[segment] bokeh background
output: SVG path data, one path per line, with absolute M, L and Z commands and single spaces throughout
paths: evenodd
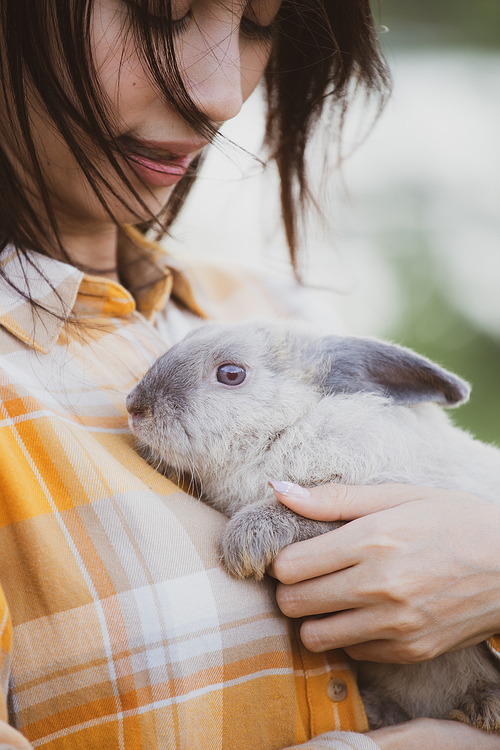
M 455 412 L 455 421 L 486 441 L 500 443 L 500 7 L 499 0 L 380 0 L 373 7 L 382 45 L 394 77 L 393 94 L 382 115 L 375 121 L 375 109 L 359 101 L 348 118 L 341 151 L 346 158 L 340 172 L 336 167 L 339 150 L 334 144 L 326 161 L 324 153 L 325 132 L 310 147 L 311 178 L 323 211 L 323 221 L 312 211 L 303 232 L 303 269 L 305 282 L 321 294 L 323 303 L 334 307 L 352 333 L 385 337 L 414 348 L 469 380 L 474 387 L 470 402 Z M 231 141 L 258 155 L 262 138 L 262 104 L 258 91 L 246 104 L 241 114 L 225 127 L 226 144 L 212 152 L 169 246 L 176 253 L 210 254 L 259 264 L 271 273 L 290 274 L 280 223 L 276 173 L 272 167 L 264 170 L 258 161 L 232 145 Z

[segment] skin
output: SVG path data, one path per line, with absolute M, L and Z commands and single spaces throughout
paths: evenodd
M 343 648 L 354 659 L 394 663 L 411 663 L 423 661 L 442 653 L 478 643 L 500 631 L 500 564 L 498 560 L 498 540 L 500 533 L 500 508 L 464 493 L 394 484 L 372 486 L 327 485 L 309 490 L 309 497 L 275 494 L 279 500 L 299 514 L 318 520 L 342 520 L 351 522 L 337 530 L 287 547 L 276 558 L 270 571 L 278 580 L 277 601 L 284 614 L 291 617 L 306 617 L 300 629 L 302 640 L 309 650 L 320 652 L 333 648 Z M 372 732 L 368 734 L 381 748 L 430 749 L 500 748 L 500 738 L 453 722 L 426 719 Z M 335 614 L 319 619 L 313 617 L 325 613 Z
M 178 60 L 188 91 L 200 110 L 206 113 L 216 128 L 236 115 L 262 76 L 269 50 L 262 40 L 243 38 L 239 26 L 243 13 L 264 26 L 271 23 L 279 7 L 279 0 L 255 0 L 246 8 L 235 0 L 173 0 L 173 17 L 180 20 L 189 10 L 196 22 L 190 22 L 178 38 Z M 207 144 L 159 97 L 149 80 L 133 45 L 122 37 L 121 28 L 125 6 L 122 0 L 97 0 L 93 28 L 95 62 L 116 123 L 116 135 L 131 134 L 140 139 L 162 141 L 191 141 L 193 157 Z M 70 153 L 40 109 L 32 111 L 37 147 L 51 192 L 62 242 L 70 257 L 94 268 L 96 272 L 117 280 L 116 263 L 117 230 L 99 204 Z M 369 734 L 382 750 L 394 748 L 480 750 L 499 746 L 496 738 L 455 723 L 420 720 L 393 728 L 379 730 Z M 336 610 L 331 593 L 320 592 L 321 606 L 304 605 L 304 590 L 315 585 L 314 578 L 319 575 L 335 575 L 339 567 L 332 563 L 330 569 L 317 574 L 317 562 L 307 566 L 299 561 L 319 556 L 312 549 L 294 545 L 283 552 L 275 563 L 274 573 L 282 582 L 278 588 L 280 606 L 298 616 L 301 609 L 307 614 Z M 382 592 L 378 598 L 380 611 L 375 628 L 353 624 L 349 643 L 342 644 L 359 659 L 367 646 L 386 658 L 392 648 L 399 648 L 402 660 L 412 652 L 411 642 L 419 642 L 418 632 L 426 618 L 422 615 L 413 629 L 414 637 L 407 637 L 411 629 L 388 612 L 384 625 L 383 602 L 390 602 L 392 595 Z M 152 211 L 156 211 L 167 202 L 173 188 L 144 187 L 133 171 L 128 171 L 131 182 Z M 302 626 L 305 644 L 321 651 L 340 638 L 334 627 L 326 633 L 310 619 Z M 16 151 L 16 141 L 13 137 L 9 144 L 18 169 L 35 204 L 38 200 L 24 154 Z M 21 735 L 0 721 L 0 743 L 21 750 L 31 747 Z M 134 215 L 110 199 L 110 205 L 119 222 L 138 221 Z M 130 198 L 105 161 L 98 165 L 129 202 Z M 385 541 L 381 548 L 395 563 L 398 547 L 380 532 Z M 367 523 L 363 516 L 385 508 L 367 509 L 372 501 L 368 501 L 351 516 Z M 354 568 L 367 558 L 369 546 L 365 527 L 365 545 L 359 544 L 361 559 L 355 562 Z M 486 525 L 477 523 L 477 533 L 483 541 L 485 529 L 490 530 L 490 521 Z M 472 627 L 466 638 L 480 640 L 485 636 Z M 369 601 L 357 602 L 358 610 L 367 612 Z M 433 650 L 428 646 L 419 650 L 420 658 Z M 487 632 L 494 632 L 491 612 Z M 455 636 L 450 638 L 456 648 L 460 640 Z M 9 133 L 4 130 L 3 136 L 8 143 Z M 382 644 L 389 640 L 389 652 Z M 405 598 L 400 592 L 403 611 Z M 414 518 L 421 524 L 419 512 Z M 459 536 L 456 550 L 461 550 Z M 347 501 L 344 512 L 349 515 Z
M 250 39 L 239 31 L 242 15 L 263 26 L 271 23 L 279 8 L 280 0 L 253 0 L 248 7 L 234 0 L 172 0 L 173 19 L 180 19 L 190 10 L 192 20 L 178 37 L 178 63 L 184 74 L 186 88 L 199 109 L 203 111 L 217 128 L 237 114 L 260 80 L 268 60 L 271 45 L 259 38 Z M 125 41 L 121 33 L 126 5 L 120 0 L 96 0 L 93 29 L 95 62 L 116 123 L 118 135 L 129 133 L 140 139 L 159 141 L 191 141 L 193 157 L 207 144 L 159 96 L 150 81 L 130 40 Z M 37 148 L 52 196 L 63 246 L 71 258 L 96 269 L 97 273 L 116 280 L 117 230 L 97 200 L 67 147 L 41 112 L 33 109 L 32 115 Z M 173 188 L 144 186 L 133 172 L 126 167 L 132 183 L 151 210 L 158 211 L 168 200 Z M 38 200 L 24 155 L 16 151 L 15 141 L 6 128 L 2 134 L 9 144 L 19 172 L 34 203 Z M 0 745 L 25 750 L 32 747 L 22 735 L 0 721 Z M 122 195 L 131 203 L 128 193 L 118 181 L 103 158 L 98 166 L 120 190 Z M 119 204 L 110 200 L 110 206 L 121 223 L 137 219 Z
M 173 21 L 190 14 L 187 25 L 176 37 L 178 62 L 187 90 L 197 107 L 208 116 L 216 129 L 237 114 L 260 80 L 268 60 L 271 44 L 260 38 L 250 38 L 239 29 L 242 16 L 262 26 L 271 25 L 282 0 L 253 0 L 248 6 L 240 0 L 172 0 Z M 125 37 L 122 31 L 127 9 L 124 0 L 96 0 L 93 29 L 94 60 L 118 135 L 132 135 L 137 139 L 161 142 L 181 141 L 190 144 L 192 158 L 208 144 L 168 106 L 151 83 L 142 64 L 131 35 Z M 116 265 L 117 230 L 101 206 L 64 142 L 41 111 L 33 109 L 32 114 L 37 151 L 42 157 L 42 166 L 51 191 L 62 243 L 70 257 L 95 269 L 98 273 L 117 280 Z M 140 196 L 155 214 L 167 203 L 173 187 L 153 187 L 144 185 L 124 161 L 125 171 Z M 122 196 L 147 219 L 147 214 L 135 203 L 103 157 L 95 153 L 95 160 L 100 170 L 120 192 Z M 24 155 L 16 151 L 15 139 L 10 139 L 11 150 L 34 202 L 37 198 Z M 120 223 L 137 222 L 137 217 L 108 195 L 109 204 Z M 92 143 L 88 142 L 89 154 L 93 151 Z M 10 135 L 5 127 L 4 138 Z
M 466 725 L 450 721 L 440 721 L 433 719 L 419 719 L 399 725 L 380 729 L 366 734 L 383 750 L 435 750 L 488 750 L 498 750 L 500 746 L 500 738 L 496 735 L 492 735 L 472 728 Z
M 4 722 L 0 722 L 0 750 L 30 750 L 32 746 L 21 734 Z

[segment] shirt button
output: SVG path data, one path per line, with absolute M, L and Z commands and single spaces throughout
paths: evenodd
M 346 697 L 347 693 L 347 687 L 346 683 L 343 679 L 337 678 L 332 678 L 327 682 L 326 692 L 329 699 L 333 702 L 340 702 Z

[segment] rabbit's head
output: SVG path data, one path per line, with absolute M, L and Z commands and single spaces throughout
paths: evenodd
M 410 350 L 373 339 L 332 336 L 317 339 L 296 323 L 273 323 L 250 321 L 244 324 L 230 325 L 207 324 L 190 333 L 157 361 L 127 397 L 130 427 L 138 438 L 151 449 L 153 458 L 161 459 L 177 473 L 187 473 L 204 484 L 224 481 L 224 473 L 242 473 L 243 467 L 263 484 L 262 467 L 267 456 L 276 451 L 290 429 L 304 424 L 310 414 L 326 399 L 331 409 L 331 396 L 367 393 L 397 405 L 411 406 L 422 402 L 433 401 L 446 406 L 456 405 L 468 397 L 469 389 L 465 382 Z
M 319 372 L 313 385 L 313 371 L 321 369 L 321 362 L 304 356 L 311 343 L 310 337 L 295 326 L 262 324 L 258 322 L 229 326 L 208 324 L 190 333 L 158 360 L 129 394 L 126 402 L 132 431 L 169 464 L 186 471 L 216 452 L 226 452 L 244 446 L 262 449 L 290 424 L 322 397 Z

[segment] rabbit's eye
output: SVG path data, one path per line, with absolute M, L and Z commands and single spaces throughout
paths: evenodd
M 246 377 L 246 370 L 240 366 L 232 364 L 222 364 L 217 370 L 217 381 L 229 386 L 234 386 L 242 384 Z

